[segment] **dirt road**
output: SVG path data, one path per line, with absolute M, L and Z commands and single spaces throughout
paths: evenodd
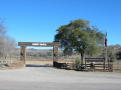
M 0 90 L 121 90 L 121 73 L 116 73 L 92 72 L 80 72 L 64 70 L 60 69 L 56 69 L 51 67 L 25 67 L 27 68 L 12 70 L 0 70 Z

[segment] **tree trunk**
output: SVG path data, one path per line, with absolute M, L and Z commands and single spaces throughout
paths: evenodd
M 83 66 L 85 57 L 85 54 L 83 53 L 81 53 L 81 66 Z

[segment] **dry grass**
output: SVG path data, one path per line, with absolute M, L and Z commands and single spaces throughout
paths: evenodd
M 115 72 L 121 72 L 121 61 L 118 61 L 113 63 L 113 68 Z
M 52 65 L 53 63 L 53 61 L 51 60 L 26 60 L 26 64 L 30 64 L 41 65 Z
M 26 58 L 26 64 L 40 65 L 51 65 L 52 67 L 53 63 L 53 62 L 52 58 L 48 59 L 40 59 L 34 58 L 32 59 Z M 6 67 L 9 68 L 10 68 L 10 69 L 23 67 L 25 65 L 19 60 L 21 59 L 15 58 L 10 58 L 12 59 L 7 59 L 6 62 L 11 63 L 12 63 L 10 67 Z M 121 61 L 116 61 L 118 62 L 114 62 L 113 65 L 114 72 L 121 72 Z M 58 60 L 59 63 L 74 63 L 74 60 Z M 1 68 L 0 67 L 0 69 L 1 69 Z

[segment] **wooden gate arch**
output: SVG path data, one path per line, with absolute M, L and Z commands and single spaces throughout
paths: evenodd
M 56 42 L 18 42 L 18 46 L 20 46 L 20 60 L 23 61 L 24 66 L 26 63 L 25 64 L 26 58 L 26 47 L 28 46 L 41 47 L 53 47 L 53 65 L 55 68 L 55 63 L 58 59 L 58 49 L 60 45 L 60 43 Z

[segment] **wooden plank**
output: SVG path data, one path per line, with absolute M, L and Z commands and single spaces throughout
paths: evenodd
M 53 66 L 56 67 L 56 63 L 58 59 L 58 47 L 57 46 L 53 46 Z
M 56 42 L 18 42 L 18 46 L 36 46 L 47 47 L 60 46 L 60 43 Z
M 21 46 L 20 56 L 20 60 L 25 64 L 26 52 L 26 47 L 25 46 Z
M 105 60 L 105 58 L 85 58 L 86 62 L 104 62 Z

